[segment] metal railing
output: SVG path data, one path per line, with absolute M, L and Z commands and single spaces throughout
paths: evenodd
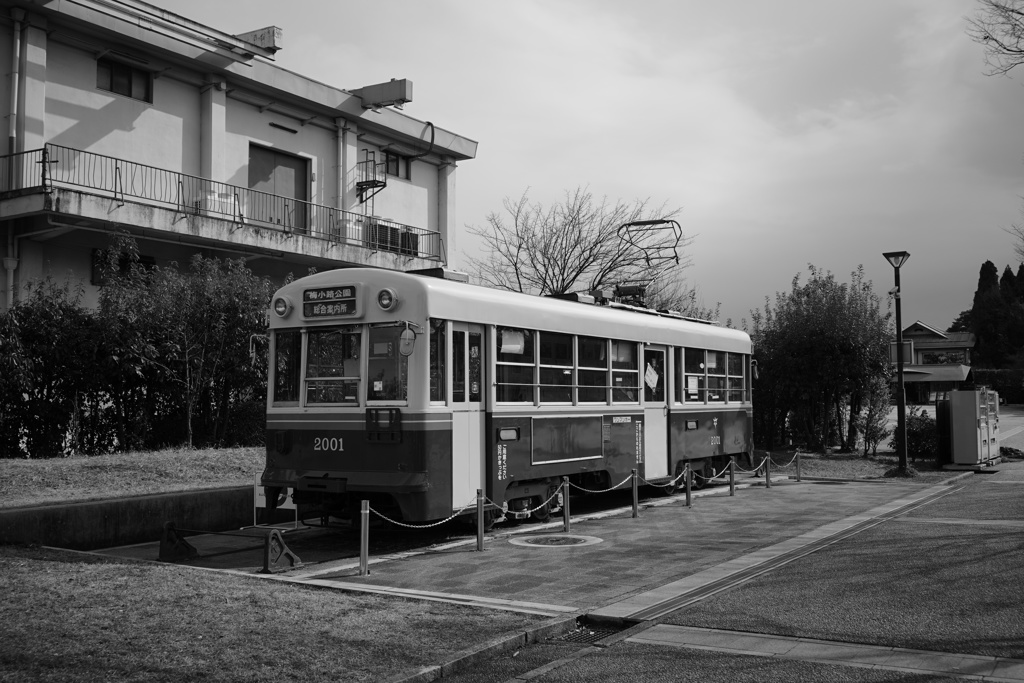
M 242 226 L 275 230 L 290 235 L 300 235 L 413 257 L 442 261 L 442 245 L 439 233 L 372 216 L 368 216 L 292 198 L 280 196 L 107 156 L 47 143 L 44 148 L 0 157 L 0 193 L 19 193 L 33 191 L 49 191 L 56 187 L 81 187 L 108 195 L 120 204 L 129 199 L 173 209 L 184 215 L 204 215 L 223 218 Z

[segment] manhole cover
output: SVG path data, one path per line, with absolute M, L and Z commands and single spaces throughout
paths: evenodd
M 560 547 L 576 547 L 595 544 L 602 542 L 602 539 L 590 536 L 568 535 L 537 535 L 514 538 L 510 538 L 509 542 L 513 544 L 526 546 L 555 548 Z

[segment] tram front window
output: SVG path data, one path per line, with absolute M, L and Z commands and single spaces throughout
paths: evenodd
M 275 333 L 273 395 L 272 402 L 276 405 L 297 405 L 300 397 L 299 387 L 301 364 L 301 332 L 297 330 L 280 330 Z
M 407 400 L 408 371 L 408 357 L 399 353 L 400 335 L 404 328 L 397 326 L 369 327 L 369 347 L 367 401 L 399 401 L 403 402 Z
M 306 404 L 357 404 L 360 373 L 359 361 L 360 339 L 360 328 L 356 326 L 310 330 L 307 335 L 306 396 Z

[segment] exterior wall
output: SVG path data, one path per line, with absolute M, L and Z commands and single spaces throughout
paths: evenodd
M 227 105 L 225 146 L 223 152 L 224 182 L 241 187 L 248 187 L 248 164 L 250 143 L 307 159 L 309 164 L 310 178 L 316 178 L 310 184 L 310 201 L 327 206 L 333 203 L 333 189 L 336 183 L 336 133 L 314 125 L 303 126 L 299 121 L 267 111 L 261 113 L 257 107 L 228 97 Z M 298 132 L 294 133 L 273 127 L 271 122 Z
M 198 90 L 167 76 L 153 81 L 153 104 L 100 90 L 96 86 L 96 60 L 93 54 L 51 40 L 49 50 L 46 91 L 46 141 L 52 143 L 194 175 L 200 175 L 200 107 Z

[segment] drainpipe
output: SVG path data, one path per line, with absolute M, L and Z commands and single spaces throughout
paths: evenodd
M 15 252 L 14 228 L 10 223 L 7 230 L 8 238 L 7 257 L 3 259 L 3 264 L 6 271 L 6 311 L 13 307 L 14 299 L 14 273 L 18 263 Z
M 11 103 L 9 121 L 9 141 L 8 154 L 16 154 L 17 134 L 17 117 L 19 102 L 19 88 L 21 40 L 21 27 L 25 14 L 24 10 L 17 8 L 11 8 L 11 15 L 13 22 L 12 49 L 12 61 L 10 85 L 10 99 Z
M 15 161 L 13 156 L 17 150 L 17 117 L 19 101 L 19 87 L 21 40 L 21 30 L 25 12 L 19 8 L 11 8 L 11 15 L 13 22 L 10 91 L 10 103 L 8 152 L 10 164 L 8 178 L 13 185 L 14 176 L 13 172 Z M 8 243 L 7 248 L 7 255 L 3 260 L 3 265 L 6 272 L 6 311 L 13 307 L 14 299 L 14 274 L 18 265 L 13 224 L 8 223 L 7 228 Z

